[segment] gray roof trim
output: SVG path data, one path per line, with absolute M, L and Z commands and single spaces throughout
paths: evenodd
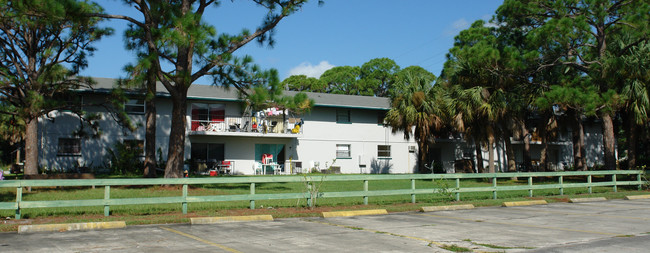
M 188 96 L 187 100 L 194 100 L 213 101 L 217 101 L 236 102 L 241 102 L 244 100 L 240 99 L 234 99 L 220 98 L 202 97 L 192 97 Z M 169 95 L 167 94 L 163 97 L 169 97 Z
M 385 110 L 390 109 L 390 101 L 388 98 L 380 97 L 362 96 L 335 94 L 308 92 L 304 92 L 310 98 L 314 100 L 315 106 L 324 107 L 349 108 L 360 109 Z M 193 84 L 188 91 L 188 99 L 193 100 L 222 101 L 238 102 L 242 101 L 237 90 L 233 88 L 228 89 L 220 86 Z M 106 78 L 92 78 L 96 83 L 92 90 L 81 90 L 84 92 L 89 92 L 108 93 L 114 86 L 118 79 Z M 157 97 L 169 97 L 170 95 L 162 84 L 158 82 L 157 87 Z M 293 96 L 299 92 L 294 91 L 284 91 L 285 94 Z
M 339 105 L 331 105 L 315 104 L 315 106 L 322 107 L 341 108 L 358 109 L 377 110 L 388 110 L 391 108 L 375 107 L 371 107 L 357 106 Z

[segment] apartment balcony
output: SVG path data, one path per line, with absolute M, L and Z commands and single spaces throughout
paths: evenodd
M 553 145 L 563 145 L 570 144 L 571 140 L 571 139 L 568 134 L 563 134 L 561 133 L 549 139 L 548 144 Z M 538 145 L 542 144 L 542 139 L 537 133 L 533 133 L 529 138 L 530 138 L 530 144 L 533 145 Z M 511 143 L 514 144 L 523 144 L 524 142 L 521 138 L 517 136 L 518 137 L 511 137 Z
M 200 136 L 231 136 L 254 137 L 265 137 L 296 138 L 302 136 L 304 124 L 300 118 L 287 117 L 283 118 L 281 114 L 280 116 L 272 116 L 261 119 L 254 117 L 230 116 L 209 120 L 191 120 L 189 135 Z

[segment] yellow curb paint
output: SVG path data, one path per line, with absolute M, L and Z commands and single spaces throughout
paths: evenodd
M 608 200 L 604 197 L 594 197 L 592 198 L 572 198 L 568 201 L 571 203 L 575 203 L 592 202 L 604 201 Z
M 627 196 L 626 195 L 625 200 L 629 200 L 644 199 L 650 199 L 650 195 L 630 195 L 632 196 Z
M 29 225 L 22 225 L 18 227 L 18 233 L 46 232 L 52 232 L 56 231 L 61 232 L 67 231 L 86 230 L 106 229 L 110 229 L 125 228 L 127 224 L 123 221 L 113 221 L 111 222 L 98 222 L 80 223 L 58 224 Z
M 429 206 L 421 207 L 420 210 L 422 212 L 444 211 L 453 210 L 461 210 L 472 209 L 475 207 L 471 204 L 465 204 L 463 205 L 458 205 L 438 206 Z
M 235 222 L 258 221 L 274 221 L 272 215 L 252 215 L 250 216 L 236 216 L 214 217 L 204 217 L 190 218 L 192 225 L 197 224 L 209 224 L 229 222 Z
M 534 205 L 544 205 L 549 204 L 544 200 L 533 200 L 531 201 L 525 201 L 507 202 L 503 202 L 502 206 L 505 207 L 523 206 Z
M 341 217 L 357 216 L 364 215 L 383 215 L 388 214 L 386 209 L 374 209 L 372 210 L 364 210 L 346 211 L 324 212 L 322 212 L 322 218 Z
M 206 244 L 217 247 L 226 251 L 236 253 L 240 253 L 241 251 L 227 247 L 227 246 L 215 243 L 196 236 L 189 234 L 173 229 L 166 227 L 159 227 L 162 229 L 187 237 Z

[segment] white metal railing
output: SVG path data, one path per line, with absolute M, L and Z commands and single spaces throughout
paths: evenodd
M 303 121 L 299 118 L 287 117 L 283 118 L 280 114 L 280 116 L 271 116 L 261 119 L 249 116 L 226 116 L 222 119 L 212 120 L 191 120 L 190 131 L 208 132 L 253 132 L 269 134 L 301 134 L 303 131 Z

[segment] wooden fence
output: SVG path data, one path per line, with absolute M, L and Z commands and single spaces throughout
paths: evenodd
M 308 205 L 312 205 L 312 198 L 356 197 L 362 197 L 364 204 L 368 204 L 368 196 L 411 195 L 411 202 L 416 203 L 416 195 L 445 192 L 454 194 L 458 202 L 462 193 L 475 192 L 491 192 L 495 200 L 498 192 L 506 191 L 527 190 L 532 198 L 534 190 L 547 189 L 559 189 L 561 196 L 565 188 L 587 188 L 590 194 L 593 187 L 612 186 L 615 193 L 618 186 L 637 186 L 639 190 L 647 183 L 643 177 L 645 171 L 637 170 L 611 171 L 544 172 L 516 173 L 449 174 L 407 174 L 385 175 L 315 175 L 293 176 L 260 176 L 238 177 L 159 179 L 94 179 L 72 180 L 65 179 L 59 180 L 10 180 L 0 181 L 0 188 L 16 188 L 16 198 L 14 202 L 0 202 L 0 210 L 15 210 L 15 218 L 20 220 L 22 208 L 43 208 L 93 206 L 104 206 L 104 215 L 109 216 L 111 205 L 165 204 L 176 203 L 181 205 L 183 214 L 187 214 L 187 204 L 201 202 L 234 201 L 250 201 L 250 208 L 255 209 L 255 200 L 303 199 L 307 199 Z M 22 200 L 23 189 L 30 187 L 78 187 L 81 186 L 104 186 L 104 199 L 60 200 L 26 201 Z M 111 186 L 131 186 L 133 185 L 182 185 L 182 195 L 173 197 L 127 198 L 111 198 Z M 194 196 L 188 195 L 188 185 L 205 185 L 233 184 L 240 183 L 250 184 L 250 194 L 228 195 Z M 363 181 L 363 189 L 358 191 L 324 192 L 311 191 L 307 189 L 317 183 L 330 181 Z M 291 182 L 301 182 L 309 186 L 302 192 L 276 193 L 270 194 L 255 194 L 256 184 L 265 183 L 289 183 Z M 368 190 L 369 182 L 378 180 L 411 180 L 411 187 L 407 189 L 377 190 Z M 416 188 L 415 180 L 455 180 L 455 185 L 445 188 Z M 491 179 L 492 187 L 461 187 L 459 181 L 463 179 Z M 528 185 L 509 185 L 499 186 L 497 178 L 528 178 Z M 557 178 L 557 183 L 533 184 L 533 179 L 538 177 L 549 178 Z M 569 176 L 582 176 L 587 178 L 585 182 L 564 183 L 564 178 Z M 617 180 L 617 175 L 627 175 L 636 176 L 636 180 L 621 181 Z M 611 177 L 610 181 L 592 182 L 592 176 L 602 176 Z

